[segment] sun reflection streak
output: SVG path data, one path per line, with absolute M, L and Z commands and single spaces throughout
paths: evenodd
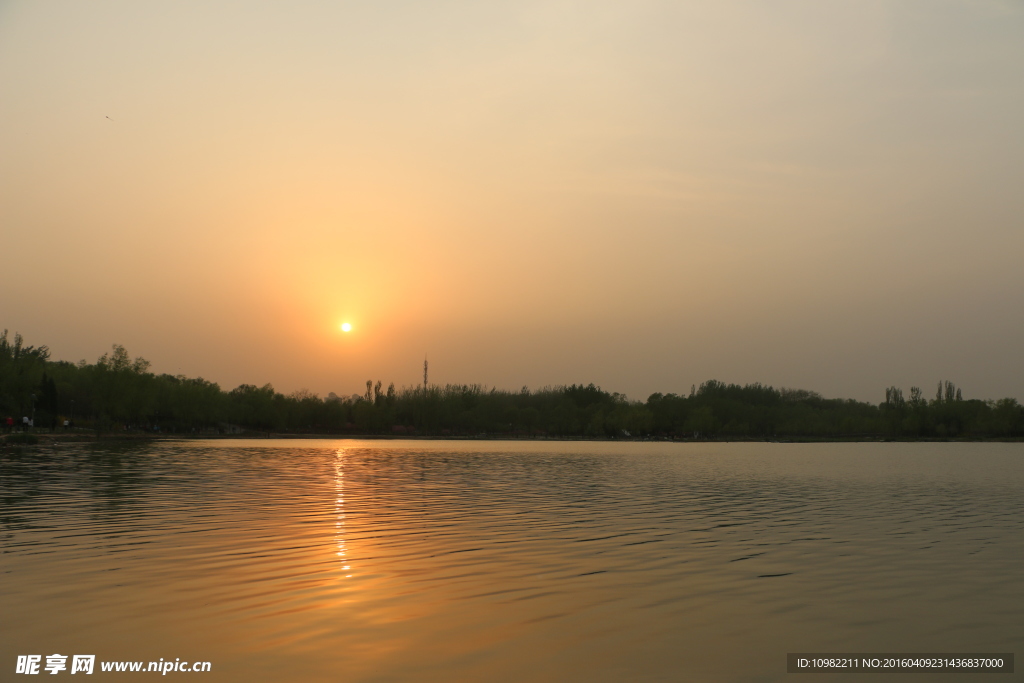
M 335 489 L 336 541 L 337 549 L 336 554 L 339 558 L 342 570 L 350 571 L 351 569 L 348 563 L 347 554 L 345 521 L 344 470 L 346 453 L 344 448 L 339 448 L 337 452 L 334 465 L 335 469 Z M 353 574 L 347 574 L 344 578 L 351 578 Z

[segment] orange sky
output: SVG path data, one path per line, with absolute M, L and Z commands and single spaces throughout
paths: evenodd
M 435 382 L 477 382 L 509 388 L 590 381 L 639 399 L 654 391 L 684 391 L 708 378 L 810 388 L 829 395 L 881 401 L 885 386 L 956 381 L 968 397 L 1023 396 L 1024 217 L 1024 6 L 1010 0 L 797 2 L 313 2 L 267 3 L 46 2 L 0 2 L 0 243 L 3 247 L 1 325 L 51 347 L 56 358 L 93 360 L 116 342 L 151 360 L 155 371 L 204 376 L 229 388 L 243 382 L 345 394 L 361 391 L 366 378 L 407 385 L 419 381 L 426 351 Z

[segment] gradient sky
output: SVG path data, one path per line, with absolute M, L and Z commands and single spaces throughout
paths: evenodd
M 684 392 L 701 381 L 760 382 L 879 402 L 887 385 L 933 387 L 940 378 L 955 381 L 969 398 L 1024 397 L 1024 4 L 1020 0 L 666 1 L 207 2 L 0 1 L 0 325 L 50 347 L 55 358 L 92 361 L 116 342 L 152 361 L 154 371 L 205 377 L 229 389 L 242 382 L 344 394 L 362 391 L 366 378 L 405 385 L 420 381 L 424 352 L 430 355 L 432 382 L 475 382 L 507 388 L 588 382 L 641 399 L 653 391 Z

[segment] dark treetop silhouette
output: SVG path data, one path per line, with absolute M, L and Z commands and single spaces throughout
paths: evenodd
M 885 389 L 885 401 L 878 405 L 842 399 L 826 399 L 811 391 L 774 388 L 755 383 L 743 386 L 711 380 L 691 389 L 688 395 L 654 393 L 643 403 L 589 384 L 506 391 L 475 385 L 420 386 L 398 389 L 368 380 L 364 396 L 321 398 L 305 390 L 284 396 L 269 386 L 242 385 L 228 392 L 203 379 L 150 373 L 147 360 L 131 357 L 119 344 L 92 364 L 50 360 L 47 346 L 26 346 L 18 334 L 11 343 L 6 330 L 0 336 L 0 420 L 9 417 L 19 426 L 24 416 L 34 420 L 34 431 L 62 429 L 65 419 L 77 427 L 104 432 L 128 430 L 204 434 L 252 432 L 454 436 L 736 438 L 800 438 L 823 439 L 866 438 L 1024 438 L 1024 408 L 1012 397 L 996 401 L 964 400 L 961 391 L 948 381 L 940 382 L 935 397 L 927 400 L 919 388 L 911 387 L 908 399 L 896 386 Z

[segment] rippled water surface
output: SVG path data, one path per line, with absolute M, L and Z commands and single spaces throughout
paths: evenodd
M 785 679 L 787 651 L 1013 652 L 1024 638 L 1024 444 L 695 444 L 551 442 L 291 441 L 164 442 L 132 447 L 71 447 L 1 454 L 0 581 L 0 679 L 9 680 L 17 654 L 95 653 L 98 660 L 208 660 L 210 681 L 595 681 L 658 680 L 772 681 Z M 100 678 L 131 679 L 133 675 L 96 673 Z M 977 679 L 944 674 L 943 681 Z

